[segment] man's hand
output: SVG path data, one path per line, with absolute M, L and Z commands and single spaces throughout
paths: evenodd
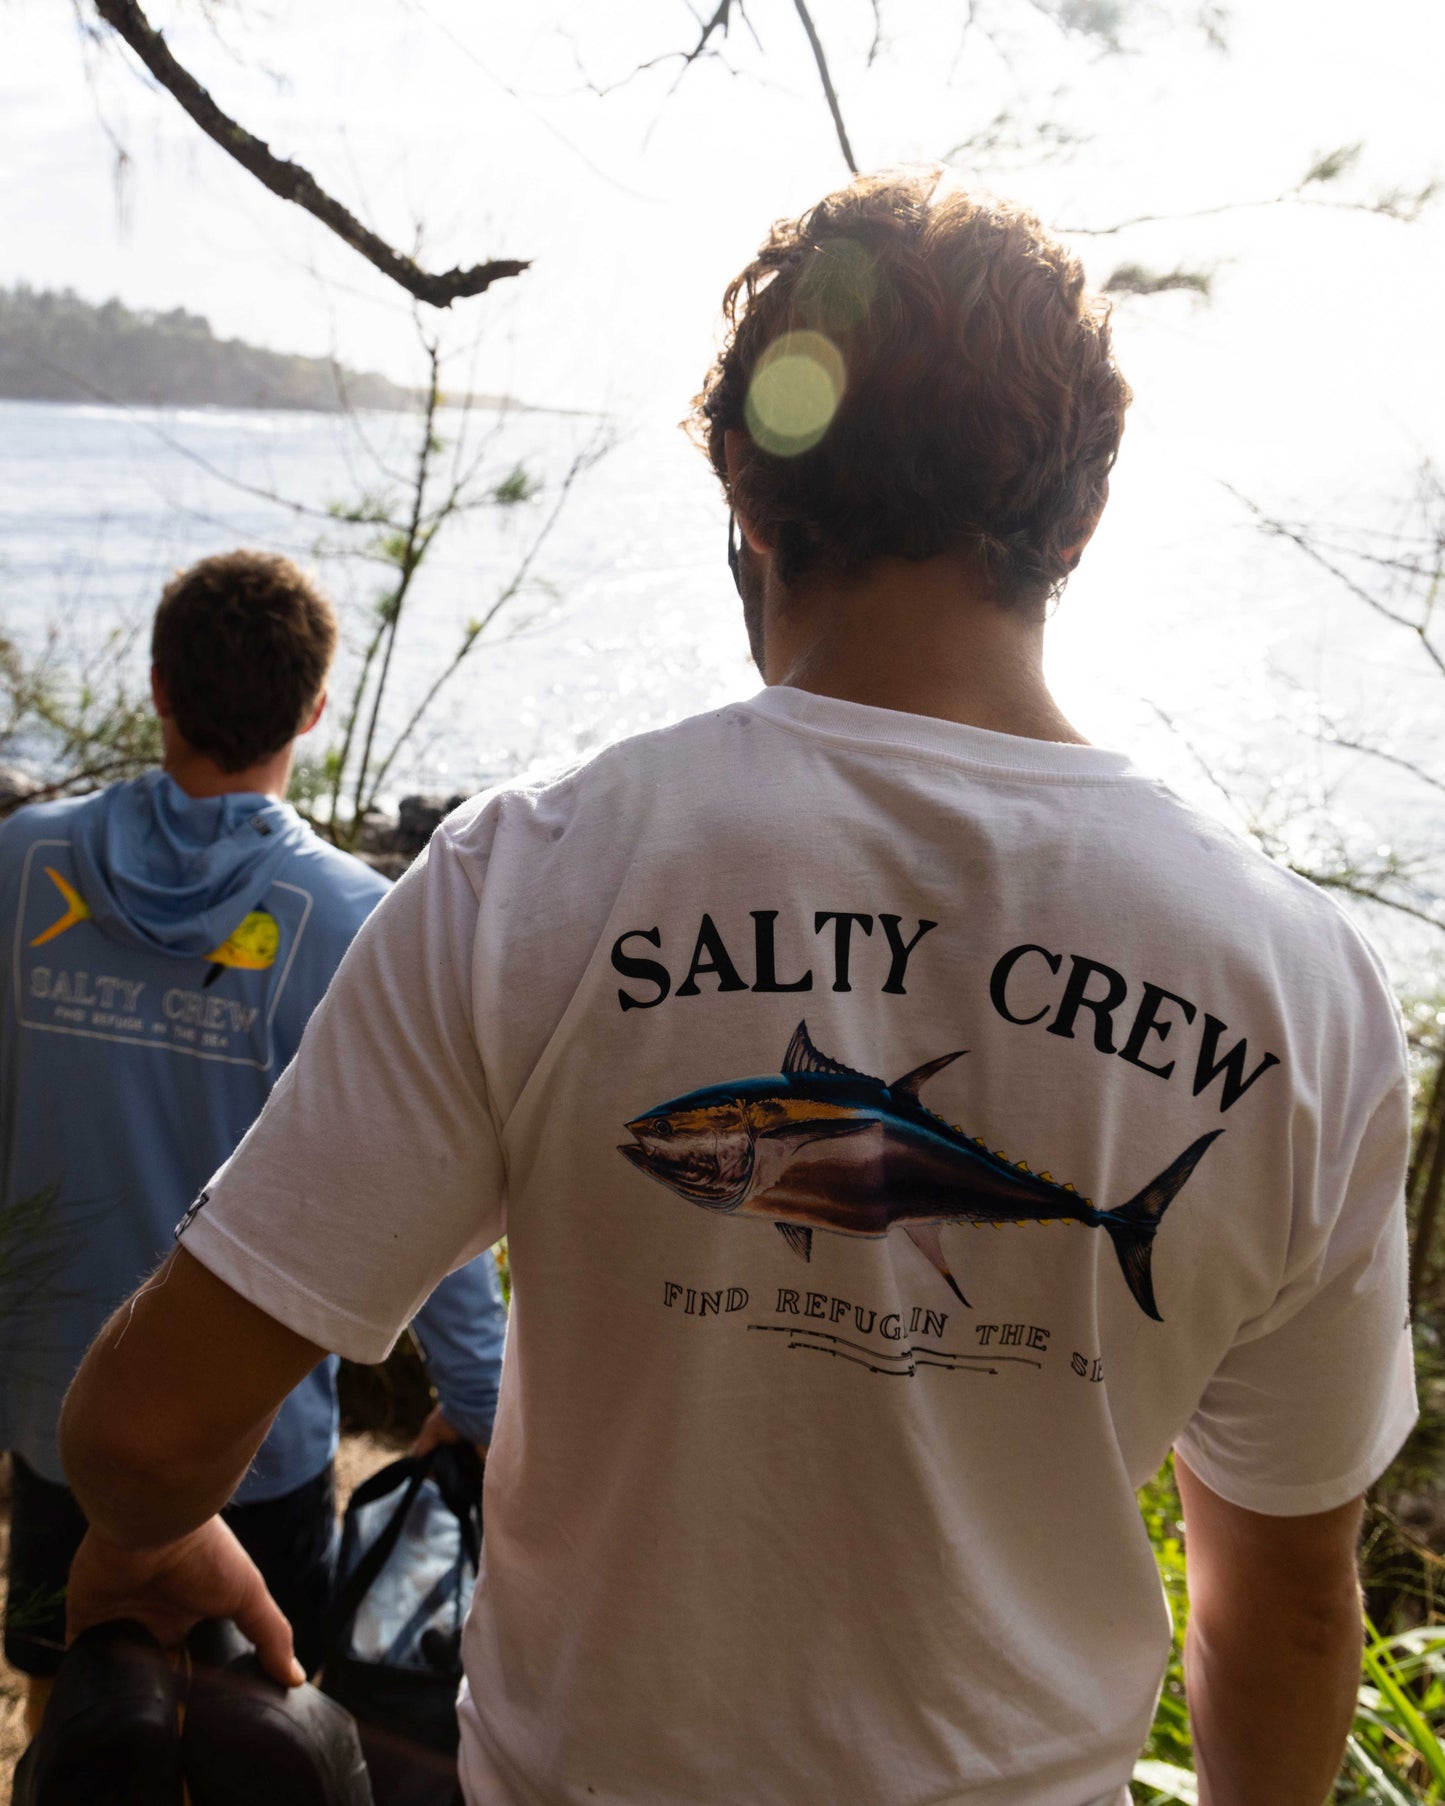
M 411 1449 L 412 1456 L 425 1455 L 438 1446 L 458 1443 L 468 1440 L 448 1420 L 440 1405 L 434 1407 L 425 1420 Z M 475 1442 L 473 1447 L 484 1461 L 488 1451 L 488 1444 Z
M 67 1636 L 70 1641 L 91 1626 L 120 1618 L 140 1622 L 166 1647 L 176 1646 L 201 1619 L 231 1619 L 254 1645 L 263 1669 L 284 1685 L 299 1686 L 306 1678 L 294 1654 L 291 1626 L 267 1590 L 259 1571 L 221 1518 L 213 1517 L 183 1539 L 157 1549 L 133 1550 L 111 1542 L 93 1528 L 84 1539 L 72 1565 L 67 1596 Z

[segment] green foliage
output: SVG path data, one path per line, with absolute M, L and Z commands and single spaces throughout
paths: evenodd
M 1121 32 L 1128 8 L 1118 0 L 1055 0 L 1049 9 L 1063 28 L 1097 40 L 1110 50 L 1121 49 Z
M 1178 267 L 1168 272 L 1153 271 L 1135 261 L 1118 266 L 1104 283 L 1104 293 L 1147 296 L 1172 291 L 1192 292 L 1207 300 L 1212 296 L 1212 275 L 1206 272 Z
M 502 506 L 512 506 L 532 499 L 540 491 L 541 483 L 530 475 L 522 463 L 517 463 L 510 472 L 493 487 L 490 493 L 492 502 Z
M 55 628 L 37 653 L 25 654 L 11 641 L 0 636 L 0 762 L 8 766 L 6 789 L 0 793 L 0 817 L 29 802 L 80 794 L 138 774 L 159 762 L 162 735 L 148 695 L 135 694 L 123 677 L 131 635 L 121 630 L 111 635 L 89 659 L 81 661 Z
M 1171 1651 L 1163 1689 L 1144 1757 L 1154 1778 L 1136 1770 L 1137 1797 L 1141 1806 L 1152 1806 L 1153 1802 L 1194 1796 L 1167 1791 L 1169 1773 L 1182 1774 L 1192 1783 L 1192 1744 L 1184 1689 L 1183 1652 L 1188 1612 L 1181 1506 L 1174 1479 L 1172 1457 L 1139 1495 L 1139 1504 L 1160 1571 L 1173 1628 Z
M 1445 1798 L 1445 1625 L 1433 1623 L 1382 1633 L 1368 1621 L 1357 1713 L 1331 1806 L 1435 1806 Z M 1181 1512 L 1170 1463 L 1139 1494 L 1139 1504 L 1157 1561 L 1175 1629 L 1166 1676 L 1151 1734 L 1132 1780 L 1136 1806 L 1163 1806 L 1167 1801 L 1197 1806 L 1198 1793 L 1184 1692 L 1183 1649 L 1188 1612 Z M 1379 1517 L 1389 1512 L 1375 1506 L 1361 1557 L 1367 1595 L 1395 1596 L 1395 1575 L 1378 1534 Z M 1445 1432 L 1445 1397 L 1431 1390 L 1426 1366 L 1421 1433 L 1432 1450 Z M 1383 1494 L 1415 1475 L 1425 1455 L 1409 1446 L 1380 1487 Z M 1432 1618 L 1433 1596 L 1424 1606 Z
M 1333 182 L 1352 170 L 1358 162 L 1363 149 L 1362 143 L 1356 142 L 1330 151 L 1319 156 L 1301 180 L 1301 187 Z
M 504 1237 L 492 1250 L 496 1265 L 500 1286 L 505 1303 L 510 1307 L 512 1299 L 512 1278 L 510 1268 L 508 1243 Z
M 286 800 L 305 816 L 314 812 L 315 804 L 329 792 L 336 774 L 336 756 L 334 751 L 328 750 L 317 760 L 309 756 L 300 757 L 294 762 L 287 790 Z
M 1422 1806 L 1445 1798 L 1445 1660 L 1445 1627 L 1426 1627 L 1382 1637 L 1368 1624 L 1363 1681 L 1343 1773 L 1335 1795 L 1336 1806 Z

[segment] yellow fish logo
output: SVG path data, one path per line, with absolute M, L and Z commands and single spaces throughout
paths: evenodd
M 226 968 L 256 971 L 268 969 L 275 963 L 279 946 L 279 924 L 269 912 L 258 910 L 249 913 L 225 941 L 207 955 L 211 965 L 202 987 L 210 986 Z M 30 947 L 39 947 L 55 939 L 80 922 L 91 919 L 92 911 L 75 887 L 52 866 L 44 869 L 68 907 L 57 920 L 30 941 Z
M 210 986 L 228 968 L 255 971 L 269 969 L 275 962 L 279 946 L 279 927 L 275 918 L 266 911 L 251 911 L 227 939 L 208 955 L 212 964 L 203 982 L 203 988 Z
M 75 888 L 52 866 L 46 866 L 45 871 L 59 891 L 67 906 L 66 912 L 49 927 L 30 941 L 30 947 L 38 947 L 56 938 L 78 923 L 91 917 L 91 910 Z

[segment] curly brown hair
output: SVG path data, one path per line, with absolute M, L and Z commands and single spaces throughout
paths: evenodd
M 1062 586 L 1104 502 L 1131 392 L 1112 359 L 1107 304 L 1086 292 L 1080 265 L 1020 206 L 944 188 L 937 170 L 859 178 L 795 220 L 779 222 L 724 296 L 725 342 L 686 423 L 736 505 L 775 543 L 779 574 L 785 585 L 818 568 L 846 576 L 885 556 L 921 561 L 952 550 L 968 556 L 987 594 L 1000 605 L 1038 615 Z M 729 484 L 723 435 L 734 428 L 749 436 L 734 488 Z
M 213 759 L 226 773 L 242 772 L 283 749 L 297 734 L 322 695 L 339 634 L 333 606 L 300 568 L 284 556 L 240 550 L 205 558 L 178 574 L 165 588 L 153 622 L 151 660 L 164 685 L 177 729 L 191 748 Z

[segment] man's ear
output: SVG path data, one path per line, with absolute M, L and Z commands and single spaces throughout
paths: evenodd
M 298 730 L 297 738 L 303 736 L 316 727 L 325 709 L 328 699 L 328 692 L 323 689 L 316 701 L 308 716 L 304 718 L 303 724 Z
M 163 720 L 170 719 L 172 712 L 168 692 L 156 666 L 152 664 L 150 671 L 150 679 L 152 699 L 157 716 Z
M 1074 570 L 1080 561 L 1082 554 L 1092 537 L 1102 516 L 1102 506 L 1098 513 L 1082 523 L 1079 530 L 1064 550 L 1065 565 L 1069 571 Z
M 728 487 L 732 508 L 741 535 L 755 554 L 764 557 L 773 551 L 776 543 L 775 536 L 756 527 L 745 509 L 736 499 L 752 443 L 744 430 L 730 427 L 724 431 L 724 453 L 728 476 Z

